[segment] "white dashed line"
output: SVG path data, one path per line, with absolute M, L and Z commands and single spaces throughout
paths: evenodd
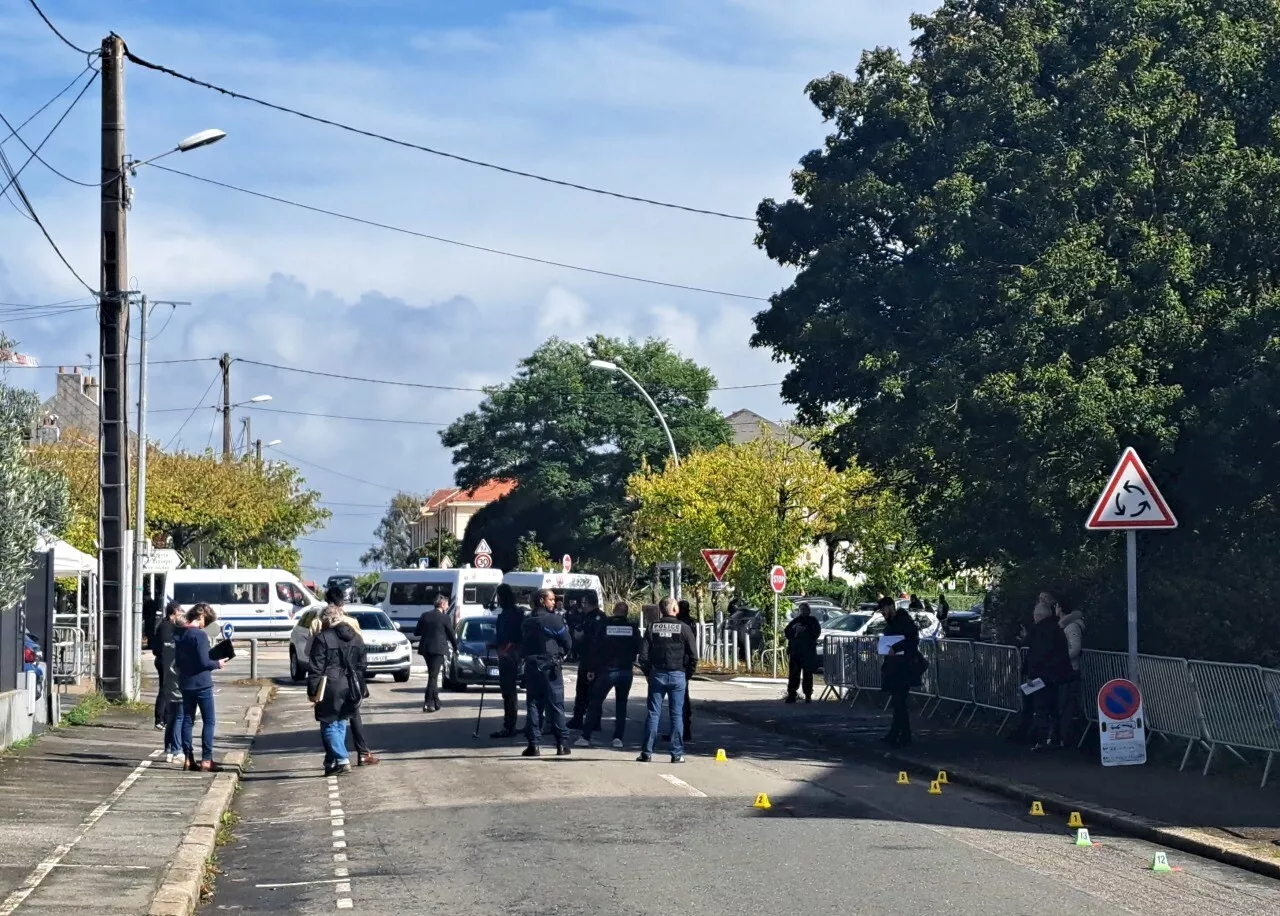
M 349 877 L 349 868 L 339 866 L 334 868 L 335 874 L 338 878 L 345 878 Z
M 43 881 L 84 838 L 92 828 L 145 772 L 151 766 L 152 760 L 143 760 L 104 801 L 90 813 L 80 825 L 75 837 L 69 842 L 59 845 L 52 854 L 38 865 L 24 881 L 22 885 L 0 903 L 0 916 L 10 916 L 40 885 Z
M 340 808 L 332 808 L 330 811 L 330 818 L 339 818 L 344 817 L 344 811 Z
M 345 815 L 341 806 L 339 785 L 335 776 L 330 776 L 329 781 L 330 824 L 335 829 L 331 830 L 335 881 L 334 885 L 336 897 L 335 904 L 338 910 L 354 909 L 354 902 L 351 896 L 351 884 L 349 878 L 349 870 L 346 864 L 348 860 L 345 828 Z
M 345 831 L 341 829 L 331 831 L 334 838 L 341 838 L 345 837 Z
M 673 785 L 684 790 L 692 796 L 703 798 L 709 797 L 705 793 L 672 774 L 661 774 L 661 778 Z
M 344 882 L 340 882 L 335 885 L 335 889 L 336 893 L 351 893 L 351 888 L 349 880 Z
M 333 840 L 332 845 L 334 849 L 345 849 L 347 845 L 345 840 L 337 839 L 339 840 Z
M 336 902 L 337 909 L 352 909 L 354 905 L 352 900 L 349 898 L 339 898 Z
M 334 853 L 333 858 L 333 862 L 347 862 L 348 860 L 347 855 L 344 853 L 338 852 L 340 853 Z

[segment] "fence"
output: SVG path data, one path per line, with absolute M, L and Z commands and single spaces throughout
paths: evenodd
M 1220 747 L 1243 761 L 1242 749 L 1267 754 L 1261 785 L 1267 784 L 1275 758 L 1280 752 L 1280 671 L 1256 666 L 1139 655 L 1138 670 L 1148 731 L 1164 740 L 1185 742 L 1180 769 L 1185 769 L 1196 746 L 1208 751 L 1202 773 L 1207 774 Z M 968 713 L 967 723 L 982 709 L 1004 714 L 997 732 L 1023 707 L 1021 651 L 1017 647 L 956 640 L 922 640 L 921 651 L 930 665 L 920 685 L 912 692 L 924 699 L 924 714 L 934 716 L 944 705 L 956 724 Z M 826 636 L 823 656 L 826 691 L 850 703 L 864 690 L 879 690 L 882 664 L 875 637 Z M 1091 699 L 1108 680 L 1127 676 L 1125 653 L 1086 650 L 1081 657 L 1081 677 L 1086 714 L 1091 722 L 1097 723 L 1097 705 Z
M 77 627 L 68 627 L 58 626 L 53 628 L 53 643 L 49 658 L 50 675 L 53 683 L 66 684 L 77 683 L 79 679 L 92 673 L 92 656 L 88 650 L 83 631 Z

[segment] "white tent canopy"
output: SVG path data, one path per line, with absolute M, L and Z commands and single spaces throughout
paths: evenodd
M 44 532 L 37 537 L 36 551 L 54 551 L 54 576 L 76 576 L 97 571 L 97 560 L 64 541 Z

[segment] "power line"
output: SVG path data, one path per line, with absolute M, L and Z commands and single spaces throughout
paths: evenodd
M 86 55 L 94 53 L 88 50 L 81 48 L 74 44 L 68 39 L 62 33 L 50 20 L 37 4 L 35 0 L 29 0 L 30 4 L 51 31 L 67 46 L 73 50 Z
M 263 362 L 255 360 L 241 358 L 237 358 L 233 361 L 267 368 L 341 380 L 433 390 L 458 391 L 485 393 L 485 389 L 448 386 L 353 376 Z
M 16 172 L 11 174 L 11 180 L 0 193 L 6 193 L 10 186 L 17 183 L 18 178 L 47 142 L 58 129 L 69 114 L 76 106 L 87 91 L 93 84 L 99 74 L 95 71 L 72 102 L 46 134 L 33 151 L 21 137 L 17 135 L 17 130 L 13 130 L 13 135 L 18 137 L 31 153 L 27 160 Z M 83 70 L 77 79 L 84 74 Z
M 324 539 L 307 537 L 299 537 L 294 540 L 316 543 L 350 546 L 369 546 L 369 541 L 359 541 L 361 542 Z
M 185 428 L 198 411 L 203 406 L 203 402 L 215 385 L 221 378 L 221 368 L 219 368 L 205 391 L 201 396 L 196 406 L 191 409 L 189 414 L 182 424 L 164 447 L 165 452 L 169 449 L 179 437 Z
M 11 130 L 10 135 L 3 140 L 0 140 L 0 144 L 6 142 L 47 109 L 51 105 L 60 98 L 75 85 L 84 74 L 93 67 L 89 65 L 72 79 L 72 81 L 23 121 L 16 130 Z
M 73 360 L 47 362 L 41 365 L 35 366 L 9 367 L 13 368 L 34 369 L 53 369 L 67 366 L 82 367 L 86 369 L 94 369 L 99 368 L 99 364 L 93 363 L 79 363 Z M 186 364 L 202 362 L 217 361 L 216 357 L 173 359 L 165 360 L 148 360 L 148 368 L 165 365 Z M 139 363 L 129 362 L 128 367 L 137 367 Z M 79 300 L 69 300 L 73 302 Z
M 451 423 L 406 419 L 367 417 L 331 414 L 262 407 L 255 405 L 245 405 L 243 409 L 264 412 L 331 419 L 365 422 L 395 424 L 435 426 L 449 426 Z
M 367 504 L 343 502 L 325 501 L 321 500 L 319 504 L 325 506 L 338 506 L 364 508 L 374 508 L 386 510 L 388 504 Z
M 73 184 L 90 188 L 98 188 L 102 187 L 102 182 L 84 182 L 66 175 L 40 156 L 37 149 L 33 149 L 19 133 L 20 128 L 14 128 L 0 112 L 0 120 L 10 129 L 11 133 L 36 161 L 40 162 L 43 166 L 57 176 Z
M 135 64 L 242 101 L 248 102 L 283 113 L 358 135 L 460 162 L 558 186 L 642 204 L 731 220 L 755 223 L 754 218 L 632 195 L 550 177 L 441 150 L 355 127 L 341 122 L 304 112 L 221 87 L 179 72 L 167 67 L 147 61 L 130 52 L 126 45 L 125 56 Z
M 277 447 L 275 451 L 282 456 L 297 463 L 314 468 L 318 470 L 351 480 L 358 483 L 394 492 L 400 492 L 399 488 L 391 487 L 359 478 L 298 458 L 287 453 Z
M 269 201 L 367 226 L 439 243 L 528 262 L 586 273 L 594 275 L 669 288 L 753 301 L 766 302 L 770 300 L 766 297 L 723 291 L 625 274 L 577 265 L 455 240 L 331 210 L 252 190 L 157 164 L 152 162 L 153 168 L 193 180 Z
M 92 310 L 96 310 L 98 306 L 94 304 L 75 307 L 71 307 L 35 314 L 28 314 L 21 317 L 12 318 L 5 316 L 0 316 L 0 323 L 9 324 L 25 321 L 35 320 L 66 316 L 72 313 Z

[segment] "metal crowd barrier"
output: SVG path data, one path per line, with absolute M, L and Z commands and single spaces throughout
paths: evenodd
M 1202 773 L 1207 774 L 1220 746 L 1244 762 L 1238 748 L 1267 754 L 1261 786 L 1265 787 L 1280 749 L 1280 671 L 1256 666 L 1141 655 L 1137 664 L 1148 730 L 1164 739 L 1185 741 L 1180 769 L 1185 769 L 1196 746 L 1208 751 Z M 981 708 L 1004 713 L 997 734 L 1022 707 L 1022 654 L 1017 647 L 957 640 L 921 640 L 921 650 L 929 664 L 921 684 L 911 692 L 925 699 L 924 714 L 933 716 L 944 702 L 959 704 L 954 720 L 957 724 L 968 710 L 967 725 Z M 827 692 L 852 704 L 862 692 L 880 690 L 882 658 L 877 653 L 878 638 L 830 635 L 824 638 L 823 672 Z M 1081 655 L 1081 687 L 1087 719 L 1096 725 L 1098 709 L 1092 699 L 1107 681 L 1128 676 L 1126 654 L 1086 649 Z
M 87 651 L 83 632 L 77 627 L 53 627 L 53 645 L 49 660 L 50 675 L 52 683 L 75 683 L 91 671 L 90 655 Z

